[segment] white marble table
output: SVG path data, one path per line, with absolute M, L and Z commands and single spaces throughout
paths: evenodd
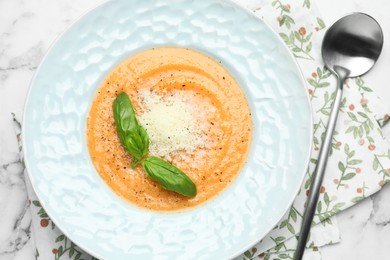
M 26 194 L 20 165 L 18 163 L 18 151 L 10 115 L 12 112 L 22 108 L 31 78 L 42 57 L 53 41 L 69 24 L 85 12 L 98 4 L 101 0 L 86 0 L 82 1 L 72 0 L 29 0 L 1 0 L 0 5 L 0 165 L 6 165 L 0 171 L 0 259 L 20 259 L 24 260 L 35 259 L 35 250 L 29 230 L 30 226 L 30 219 L 26 213 L 25 217 Z M 390 204 L 386 199 L 390 194 L 390 186 L 388 186 L 374 196 L 339 214 L 338 217 L 342 240 L 339 244 L 323 248 L 323 259 L 390 259 Z M 355 11 L 362 11 L 370 14 L 376 18 L 383 27 L 385 35 L 385 46 L 377 67 L 390 69 L 390 41 L 386 41 L 390 35 L 390 2 L 385 0 L 368 1 L 364 0 L 316 0 L 326 21 L 330 23 L 342 15 Z M 385 82 L 386 70 L 382 69 L 374 69 L 365 79 L 384 100 L 390 100 L 390 86 Z M 256 0 L 238 0 L 236 1 L 251 8 L 256 8 L 260 2 Z M 383 131 L 390 141 L 390 126 Z

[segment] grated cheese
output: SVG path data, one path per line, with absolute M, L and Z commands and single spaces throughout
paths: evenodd
M 170 159 L 170 154 L 177 151 L 184 150 L 189 153 L 195 149 L 205 147 L 205 141 L 202 134 L 202 121 L 204 121 L 202 114 L 197 112 L 192 104 L 188 102 L 189 96 L 181 92 L 176 92 L 175 94 L 162 97 L 153 92 L 141 92 L 144 113 L 138 116 L 139 123 L 146 129 L 150 139 L 150 145 L 149 149 L 151 154 L 163 157 Z

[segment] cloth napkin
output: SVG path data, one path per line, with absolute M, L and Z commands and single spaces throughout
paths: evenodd
M 336 128 L 325 178 L 316 212 L 314 222 L 304 259 L 321 259 L 320 246 L 338 242 L 340 237 L 335 214 L 351 206 L 381 189 L 390 179 L 390 147 L 382 135 L 381 128 L 389 119 L 389 111 L 360 77 L 349 81 L 346 85 L 341 109 Z M 261 259 L 292 259 L 296 245 L 309 186 L 316 162 L 333 100 L 336 83 L 335 78 L 324 68 L 319 50 L 326 26 L 312 0 L 263 0 L 254 12 L 277 32 L 296 58 L 306 79 L 314 116 L 314 140 L 310 163 L 304 182 L 299 193 L 291 207 L 271 232 L 256 245 L 236 259 L 251 259 L 257 257 Z M 50 219 L 38 200 L 31 186 L 27 174 L 25 174 L 32 218 L 31 231 L 35 241 L 37 259 L 96 259 L 86 253 L 61 233 Z M 21 151 L 21 139 L 20 112 L 14 115 L 16 133 Z

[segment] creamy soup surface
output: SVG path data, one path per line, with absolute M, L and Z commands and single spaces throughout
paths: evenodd
M 245 163 L 251 141 L 252 129 L 251 114 L 245 97 L 236 81 L 220 63 L 202 53 L 189 49 L 173 47 L 160 47 L 141 52 L 130 57 L 114 68 L 102 82 L 93 101 L 87 121 L 87 139 L 89 151 L 95 168 L 101 177 L 113 191 L 126 200 L 142 208 L 160 211 L 168 211 L 181 210 L 198 205 L 214 197 L 228 186 L 236 177 Z M 190 198 L 166 190 L 146 175 L 141 165 L 132 170 L 131 157 L 121 145 L 117 132 L 113 115 L 113 102 L 119 92 L 125 92 L 129 95 L 139 122 L 146 130 L 150 138 L 149 155 L 159 156 L 179 168 L 189 176 L 197 187 L 197 196 Z

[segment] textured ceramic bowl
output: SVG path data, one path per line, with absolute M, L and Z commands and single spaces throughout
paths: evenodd
M 101 259 L 224 259 L 236 256 L 261 239 L 277 223 L 292 202 L 302 182 L 308 161 L 311 142 L 311 110 L 300 71 L 288 50 L 273 31 L 252 13 L 229 1 L 215 0 L 180 1 L 176 0 L 114 0 L 101 5 L 84 16 L 66 31 L 51 48 L 39 67 L 32 82 L 25 108 L 23 140 L 26 165 L 34 188 L 42 204 L 54 222 L 69 238 L 88 252 Z M 86 144 L 86 120 L 90 105 L 99 83 L 115 65 L 135 53 L 155 46 L 179 46 L 193 48 L 214 58 L 222 63 L 238 81 L 247 98 L 253 117 L 253 139 L 247 163 L 235 181 L 221 194 L 204 205 L 184 212 L 168 214 L 143 210 L 128 203 L 117 197 L 100 178 L 93 167 Z

